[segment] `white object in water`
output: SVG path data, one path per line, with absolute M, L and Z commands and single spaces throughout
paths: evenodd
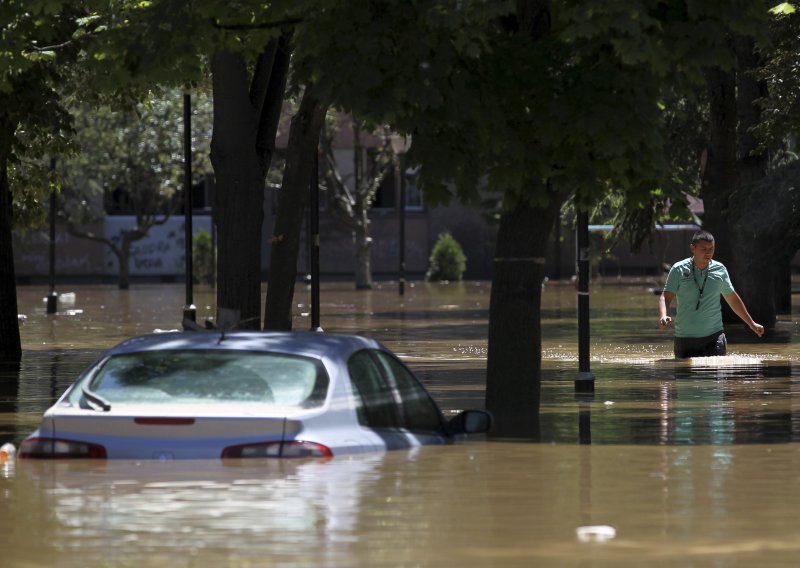
M 689 359 L 689 365 L 696 367 L 727 367 L 747 365 L 760 365 L 764 363 L 761 358 L 743 355 L 729 354 L 731 355 L 718 356 L 694 357 Z
M 64 305 L 74 305 L 76 301 L 76 294 L 73 292 L 67 292 L 59 295 L 59 302 Z
M 576 528 L 576 534 L 580 542 L 606 542 L 616 537 L 616 528 L 606 525 L 592 525 L 590 526 L 582 526 Z
M 16 453 L 16 449 L 14 445 L 10 443 L 4 443 L 0 448 L 0 465 L 11 459 L 13 459 Z

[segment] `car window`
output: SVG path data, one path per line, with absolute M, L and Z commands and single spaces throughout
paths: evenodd
M 397 404 L 391 389 L 385 380 L 376 362 L 370 355 L 368 351 L 360 351 L 351 356 L 348 362 L 348 368 L 352 384 L 357 394 L 355 398 L 356 410 L 360 424 L 372 428 L 399 428 L 400 426 Z
M 164 350 L 119 355 L 109 358 L 90 381 L 89 389 L 111 403 L 194 404 L 226 402 L 272 404 L 282 406 L 315 407 L 323 404 L 327 392 L 328 378 L 321 364 L 312 359 L 282 354 L 233 351 L 226 352 L 191 350 L 183 351 Z
M 442 430 L 442 420 L 440 412 L 434 401 L 412 373 L 397 359 L 385 351 L 374 350 L 374 354 L 380 363 L 393 386 L 399 392 L 402 402 L 404 427 L 412 431 L 423 432 L 437 432 Z

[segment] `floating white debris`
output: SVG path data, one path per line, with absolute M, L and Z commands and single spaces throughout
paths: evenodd
M 616 403 L 613 401 L 605 401 L 604 404 L 605 406 L 609 407 L 614 405 Z
M 606 542 L 615 538 L 616 536 L 616 528 L 606 525 L 592 525 L 590 526 L 582 526 L 576 528 L 576 534 L 579 541 L 584 542 Z
M 155 328 L 152 333 L 164 333 L 177 332 L 181 330 L 177 329 L 167 329 Z
M 740 355 L 726 355 L 724 356 L 694 357 L 689 359 L 689 365 L 699 367 L 720 367 L 746 365 L 759 365 L 763 363 L 762 358 Z
M 23 322 L 26 320 L 27 320 L 27 316 L 24 314 L 18 314 L 18 321 Z
M 76 301 L 76 294 L 73 292 L 68 292 L 58 295 L 59 302 L 65 305 L 74 305 Z
M 69 316 L 81 315 L 82 314 L 84 310 L 82 309 L 69 309 L 62 312 L 60 312 L 64 315 Z
M 0 448 L 0 464 L 2 464 L 9 460 L 13 459 L 16 453 L 16 447 L 11 443 L 4 443 Z

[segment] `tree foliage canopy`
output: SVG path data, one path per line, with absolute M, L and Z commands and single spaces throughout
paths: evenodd
M 633 207 L 644 202 L 657 187 L 669 191 L 669 163 L 665 156 L 665 102 L 667 95 L 701 81 L 704 66 L 730 64 L 729 33 L 755 33 L 766 18 L 765 6 L 743 0 L 731 2 L 578 1 L 552 1 L 550 34 L 540 39 L 513 30 L 517 1 L 456 2 L 440 0 L 416 4 L 413 11 L 402 3 L 374 1 L 367 4 L 343 0 L 331 3 L 298 31 L 297 77 L 317 82 L 324 96 L 375 122 L 387 121 L 414 137 L 408 161 L 422 165 L 422 184 L 430 203 L 449 199 L 448 184 L 454 183 L 462 199 L 475 200 L 481 180 L 488 179 L 488 187 L 505 192 L 507 205 L 521 199 L 540 205 L 549 199 L 542 181 L 547 179 L 560 191 L 577 192 L 588 205 L 614 187 L 628 195 Z
M 64 193 L 75 207 L 88 212 L 91 218 L 102 217 L 102 211 L 98 211 L 103 196 L 109 196 L 116 192 L 124 196 L 132 210 L 154 213 L 164 213 L 164 207 L 171 204 L 177 192 L 183 191 L 184 162 L 183 131 L 183 92 L 179 89 L 172 89 L 150 97 L 132 110 L 113 110 L 107 106 L 95 107 L 84 106 L 74 109 L 77 153 L 58 165 L 64 184 Z M 192 171 L 200 175 L 211 170 L 209 159 L 209 149 L 211 126 L 211 109 L 208 97 L 195 95 L 192 99 Z M 73 207 L 68 213 L 79 213 Z

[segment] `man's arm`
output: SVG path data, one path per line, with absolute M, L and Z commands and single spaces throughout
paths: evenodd
M 662 330 L 667 328 L 672 323 L 672 319 L 668 314 L 669 307 L 675 297 L 675 293 L 667 291 L 663 291 L 659 298 L 659 326 Z
M 723 297 L 732 309 L 748 326 L 754 333 L 760 337 L 764 335 L 764 327 L 758 323 L 754 322 L 737 292 L 734 291 L 729 294 L 723 294 Z

